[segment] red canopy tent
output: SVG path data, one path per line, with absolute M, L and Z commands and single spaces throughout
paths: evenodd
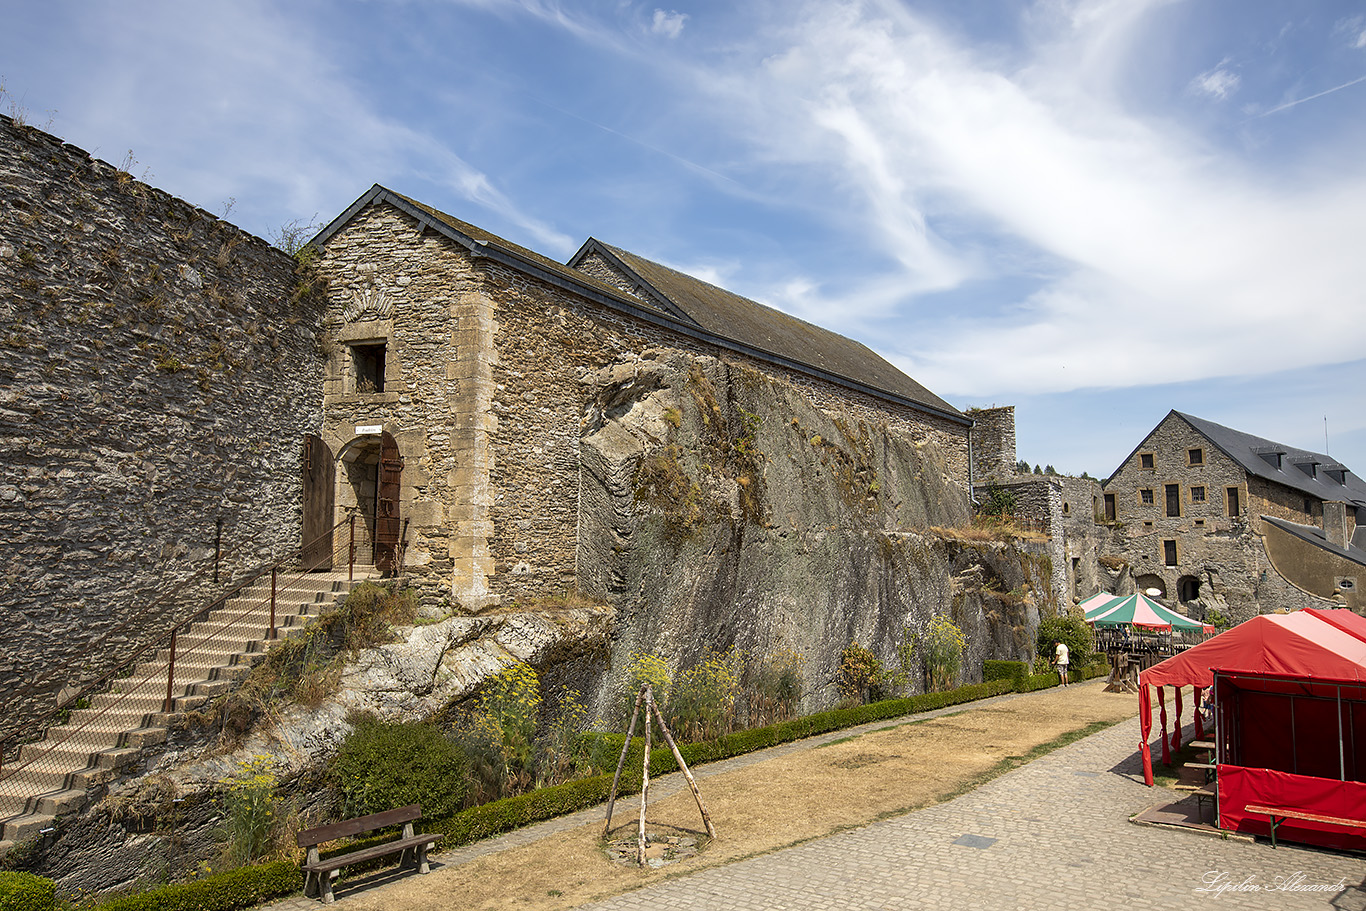
M 1219 825 L 1223 828 L 1266 835 L 1270 828 L 1266 817 L 1244 812 L 1248 803 L 1293 808 L 1320 815 L 1366 818 L 1366 760 L 1358 766 L 1354 747 L 1358 739 L 1366 746 L 1366 619 L 1346 611 L 1310 610 L 1290 614 L 1259 616 L 1140 673 L 1141 749 L 1146 783 L 1153 782 L 1148 738 L 1151 730 L 1151 704 L 1148 686 L 1157 686 L 1162 723 L 1164 762 L 1169 760 L 1162 686 L 1194 686 L 1197 700 L 1202 689 L 1214 685 L 1218 727 L 1215 737 L 1219 786 Z M 1280 827 L 1287 837 L 1335 847 L 1366 847 L 1366 836 L 1312 823 L 1295 824 L 1288 821 Z M 1176 730 L 1170 746 L 1179 746 L 1180 710 L 1178 689 Z

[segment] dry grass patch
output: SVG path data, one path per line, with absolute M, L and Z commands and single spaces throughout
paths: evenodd
M 1103 693 L 1101 682 L 1044 691 L 919 722 L 896 723 L 824 746 L 779 756 L 747 768 L 709 776 L 700 768 L 699 785 L 719 835 L 702 855 L 657 871 L 616 866 L 603 855 L 600 822 L 422 877 L 408 876 L 388 886 L 347 899 L 354 911 L 374 911 L 460 908 L 555 911 L 628 891 L 679 875 L 787 847 L 951 798 L 1078 735 L 1134 716 L 1138 705 L 1135 696 Z M 695 804 L 688 790 L 650 804 L 650 823 L 696 832 L 703 827 Z M 625 826 L 635 811 L 630 800 L 617 805 L 616 826 Z

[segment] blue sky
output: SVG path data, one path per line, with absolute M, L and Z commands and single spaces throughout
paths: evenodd
M 1328 452 L 1366 475 L 1366 31 L 1366 5 L 1238 0 L 1045 0 L 646 2 L 630 0 L 407 0 L 193 3 L 146 0 L 0 0 L 0 72 L 7 95 L 33 122 L 115 164 L 132 151 L 137 176 L 214 212 L 267 238 L 292 219 L 328 221 L 376 181 L 562 261 L 592 235 L 864 341 L 956 406 L 1015 404 L 1020 458 L 1104 477 L 1171 408 L 1308 449 Z

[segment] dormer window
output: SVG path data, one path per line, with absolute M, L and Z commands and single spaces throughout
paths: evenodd
M 1254 450 L 1259 457 L 1269 465 L 1279 471 L 1282 467 L 1282 458 L 1285 453 L 1281 451 L 1267 449 L 1265 450 Z
M 1310 478 L 1316 478 L 1317 474 L 1317 467 L 1319 463 L 1312 460 L 1300 460 L 1293 463 L 1295 466 Z
M 1348 471 L 1345 467 L 1338 466 L 1324 469 L 1326 474 L 1335 482 L 1341 485 L 1345 485 Z

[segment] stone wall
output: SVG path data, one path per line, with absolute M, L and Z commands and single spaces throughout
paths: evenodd
M 1006 480 L 1015 476 L 1017 463 L 1014 405 L 988 408 L 972 409 L 966 414 L 975 421 L 972 433 L 973 473 L 974 483 L 984 483 L 991 480 Z
M 1158 579 L 1166 597 L 1174 603 L 1182 603 L 1182 582 L 1199 585 L 1199 597 L 1182 606 L 1196 616 L 1209 607 L 1238 622 L 1259 612 L 1255 584 L 1265 564 L 1256 530 L 1256 498 L 1248 497 L 1251 484 L 1244 468 L 1222 453 L 1178 415 L 1169 414 L 1106 484 L 1104 493 L 1115 495 L 1118 532 L 1112 553 L 1130 564 L 1134 578 Z M 1226 490 L 1235 487 L 1239 488 L 1239 515 L 1229 517 Z M 1177 485 L 1177 515 L 1167 516 L 1167 485 Z M 1201 464 L 1191 465 L 1189 450 L 1201 450 Z M 1171 564 L 1166 542 L 1175 542 L 1176 560 Z M 1144 454 L 1152 455 L 1152 468 L 1144 468 Z
M 126 657 L 132 645 L 167 627 L 165 612 L 147 607 L 163 591 L 201 568 L 211 567 L 221 522 L 224 574 L 286 552 L 299 542 L 300 434 L 318 425 L 321 373 L 315 334 L 317 306 L 295 297 L 294 261 L 266 243 L 43 132 L 0 117 L 0 422 L 0 598 L 5 631 L 0 656 L 0 685 L 9 695 L 0 737 L 52 707 L 57 690 L 90 678 Z

